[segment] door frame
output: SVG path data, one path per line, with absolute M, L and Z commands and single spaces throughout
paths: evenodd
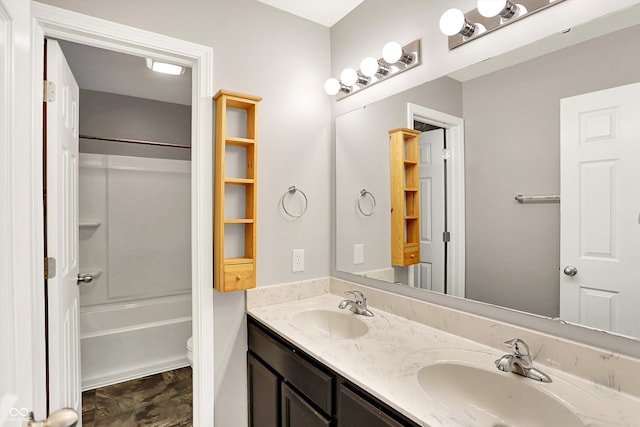
M 31 46 L 31 24 L 30 3 L 20 0 L 0 0 L 0 30 L 3 43 L 0 49 L 0 166 L 0 342 L 4 351 L 0 352 L 0 360 L 3 372 L 0 376 L 0 424 L 9 423 L 21 424 L 28 410 L 33 410 L 38 419 L 45 417 L 45 366 L 43 268 L 42 174 L 41 155 L 33 134 L 34 94 L 30 92 L 32 87 Z M 40 91 L 40 108 L 42 96 Z
M 447 160 L 446 176 L 447 184 L 447 217 L 448 229 L 451 233 L 452 239 L 447 246 L 447 269 L 448 295 L 465 298 L 465 182 L 464 159 L 464 119 L 444 113 L 412 103 L 407 103 L 407 127 L 413 130 L 414 120 L 440 127 L 445 129 L 449 156 Z
M 212 184 L 213 166 L 212 137 L 213 51 L 209 47 L 39 3 L 32 2 L 31 12 L 33 19 L 32 29 L 33 109 L 33 129 L 36 146 L 42 148 L 43 141 L 42 136 L 43 127 L 41 101 L 37 96 L 43 92 L 43 82 L 38 76 L 43 76 L 44 37 L 52 37 L 123 53 L 163 60 L 182 65 L 192 67 L 192 102 L 191 219 L 192 283 L 192 326 L 194 345 L 193 374 L 193 425 L 214 425 L 213 405 L 209 403 L 214 401 L 213 274 L 213 236 L 212 219 L 213 191 Z M 33 198 L 31 207 L 42 222 L 41 200 Z M 35 233 L 36 247 L 44 248 L 44 233 Z M 44 324 L 44 309 L 34 311 L 34 319 Z M 37 164 L 41 169 L 42 161 L 41 154 Z M 41 287 L 41 279 L 36 285 Z

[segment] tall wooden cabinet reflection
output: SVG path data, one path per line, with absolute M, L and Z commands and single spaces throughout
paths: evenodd
M 248 289 L 256 287 L 256 237 L 257 175 L 257 105 L 263 99 L 257 96 L 242 94 L 221 89 L 214 97 L 216 110 L 214 174 L 214 287 L 217 291 L 225 292 Z M 243 151 L 244 165 L 244 175 L 240 177 L 228 177 L 225 160 L 231 147 Z M 232 236 L 236 237 L 244 232 L 244 241 L 236 242 L 238 246 L 245 245 L 242 256 L 225 256 L 225 235 L 230 233 L 232 227 L 240 227 Z M 230 127 L 228 122 L 229 116 L 234 109 L 243 114 L 246 121 L 246 127 L 244 136 L 232 136 L 228 134 Z M 226 217 L 225 212 L 237 212 L 239 207 L 225 209 L 225 202 L 231 192 L 244 194 L 244 214 L 236 214 L 231 217 Z
M 422 132 L 406 128 L 389 129 L 390 141 L 390 185 L 391 207 L 391 265 L 406 266 L 419 263 L 420 259 L 419 224 L 420 220 L 419 207 L 419 183 L 418 136 Z

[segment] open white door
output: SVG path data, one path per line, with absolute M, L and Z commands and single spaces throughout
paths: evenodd
M 56 260 L 56 275 L 48 280 L 48 323 L 49 385 L 49 409 L 51 413 L 63 407 L 71 408 L 81 415 L 81 396 L 79 326 L 79 293 L 77 281 L 78 271 L 78 121 L 79 91 L 78 86 L 57 42 L 53 40 L 47 40 L 47 81 L 55 84 L 55 93 L 46 106 L 47 164 L 46 170 L 47 192 L 47 256 Z
M 420 253 L 419 288 L 440 292 L 444 292 L 445 264 L 445 249 L 443 239 L 443 233 L 445 229 L 445 188 L 444 181 L 445 177 L 443 152 L 444 146 L 444 129 L 437 129 L 421 133 L 419 137 L 420 209 Z
M 640 311 L 637 306 L 640 299 L 640 199 L 640 116 L 640 84 L 633 84 L 563 99 L 561 103 L 561 214 L 560 317 L 568 321 L 636 337 L 640 336 Z

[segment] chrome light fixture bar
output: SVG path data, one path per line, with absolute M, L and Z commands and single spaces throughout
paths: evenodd
M 518 21 L 538 12 L 560 3 L 565 0 L 478 0 L 478 5 L 476 9 L 463 13 L 457 9 L 449 9 L 442 16 L 440 23 L 441 31 L 448 36 L 449 51 L 505 26 Z
M 403 46 L 395 42 L 387 43 L 384 47 L 382 53 L 382 58 L 376 59 L 373 57 L 368 57 L 362 60 L 359 71 L 348 67 L 342 71 L 340 79 L 331 78 L 326 81 L 324 86 L 326 92 L 330 95 L 335 95 L 337 100 L 340 100 L 351 95 L 412 68 L 420 64 L 420 40 L 418 39 Z

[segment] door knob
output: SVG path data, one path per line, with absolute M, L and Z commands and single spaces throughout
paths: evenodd
M 83 283 L 90 283 L 92 282 L 94 277 L 93 276 L 93 275 L 88 273 L 86 274 L 78 274 L 77 277 L 77 284 L 79 285 Z
M 565 275 L 570 276 L 572 277 L 576 275 L 578 271 L 576 267 L 574 266 L 568 265 L 564 267 L 563 272 Z
M 29 419 L 27 420 L 26 427 L 72 427 L 76 426 L 79 417 L 75 410 L 68 408 L 63 408 L 53 413 L 43 421 L 34 421 L 33 411 L 29 415 Z

